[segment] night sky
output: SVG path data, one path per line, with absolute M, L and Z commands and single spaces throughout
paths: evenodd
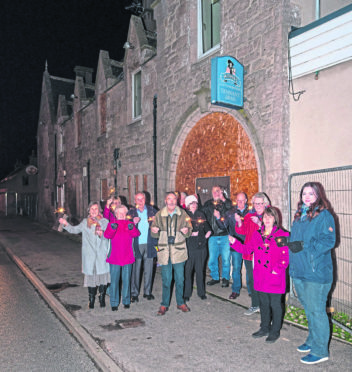
M 119 61 L 123 59 L 124 53 L 123 45 L 127 38 L 128 27 L 131 12 L 124 9 L 134 1 L 130 0 L 2 0 L 0 18 L 0 129 L 0 180 L 13 171 L 16 160 L 20 161 L 24 164 L 28 164 L 28 158 L 32 151 L 36 149 L 36 135 L 39 111 L 42 76 L 45 69 L 45 61 L 47 60 L 49 74 L 56 76 L 71 79 L 76 78 L 73 70 L 76 65 L 89 67 L 94 69 L 94 80 L 100 50 L 107 50 L 112 58 Z

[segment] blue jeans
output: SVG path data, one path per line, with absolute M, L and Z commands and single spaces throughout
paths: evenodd
M 330 329 L 328 317 L 326 311 L 327 296 L 331 288 L 332 283 L 322 284 L 320 283 L 310 282 L 298 279 L 293 279 L 294 286 L 296 290 L 299 299 L 304 308 L 308 322 L 308 337 L 305 342 L 305 343 L 311 347 L 311 354 L 318 357 L 329 357 L 328 345 L 330 336 Z
M 111 307 L 119 306 L 120 298 L 120 278 L 122 275 L 122 304 L 126 305 L 130 304 L 130 281 L 132 269 L 132 264 L 128 264 L 123 266 L 118 265 L 110 264 L 110 274 L 111 278 L 110 291 L 110 303 Z
M 172 273 L 174 272 L 176 298 L 177 306 L 184 304 L 183 294 L 184 288 L 184 270 L 185 262 L 178 263 L 176 264 L 172 264 L 170 258 L 167 265 L 161 265 L 162 285 L 162 299 L 161 306 L 169 307 L 170 303 L 171 291 Z
M 235 292 L 239 294 L 241 289 L 241 278 L 242 258 L 242 254 L 238 252 L 231 250 L 232 272 L 232 278 L 233 282 L 232 287 L 232 292 Z
M 222 261 L 222 278 L 229 280 L 230 276 L 230 247 L 228 237 L 227 235 L 223 236 L 211 236 L 208 243 L 209 253 L 209 258 L 208 265 L 212 279 L 219 280 L 219 268 L 218 261 L 219 255 L 221 255 Z
M 252 261 L 246 260 L 244 260 L 244 262 L 246 270 L 247 286 L 248 292 L 251 296 L 251 306 L 254 307 L 259 307 L 259 299 L 257 291 L 254 290 L 253 271 L 253 265 Z

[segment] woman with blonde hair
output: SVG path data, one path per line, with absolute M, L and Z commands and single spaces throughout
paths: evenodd
M 110 197 L 112 198 L 108 199 L 104 208 L 103 215 L 103 217 L 109 220 L 109 222 L 114 222 L 115 218 L 114 211 L 116 208 L 121 206 L 122 204 L 120 197 Z
M 106 259 L 108 247 L 108 241 L 104 238 L 103 233 L 108 224 L 108 220 L 102 217 L 99 202 L 91 202 L 88 207 L 88 217 L 82 220 L 82 221 L 79 225 L 75 226 L 70 225 L 65 219 L 60 218 L 59 221 L 69 233 L 76 234 L 82 233 L 82 271 L 84 274 L 84 287 L 88 287 L 89 299 L 89 308 L 94 308 L 95 298 L 98 286 L 99 288 L 99 299 L 101 307 L 105 307 L 105 297 L 107 285 L 110 281 L 110 273 L 109 266 L 106 262 Z
M 126 206 L 122 205 L 114 209 L 115 222 L 110 222 L 104 234 L 107 239 L 111 239 L 111 250 L 106 261 L 110 264 L 111 283 L 110 288 L 110 303 L 112 311 L 117 311 L 120 300 L 120 279 L 122 276 L 122 302 L 125 309 L 129 309 L 131 300 L 130 295 L 130 282 L 132 269 L 132 265 L 135 261 L 132 243 L 134 238 L 140 235 L 139 231 L 136 227 L 133 221 L 126 220 L 128 210 Z

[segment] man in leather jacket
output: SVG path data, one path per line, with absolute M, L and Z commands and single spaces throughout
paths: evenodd
M 204 205 L 202 209 L 213 231 L 213 235 L 209 239 L 208 245 L 209 251 L 209 258 L 208 265 L 212 279 L 206 283 L 209 285 L 213 285 L 220 282 L 220 276 L 218 262 L 219 255 L 221 255 L 222 263 L 222 287 L 229 287 L 230 267 L 230 248 L 228 238 L 229 232 L 225 226 L 221 227 L 217 224 L 217 219 L 213 212 L 217 215 L 217 210 L 220 214 L 220 217 L 224 217 L 227 211 L 229 211 L 232 207 L 231 199 L 225 198 L 221 186 L 213 186 L 212 193 L 213 198 L 207 201 Z

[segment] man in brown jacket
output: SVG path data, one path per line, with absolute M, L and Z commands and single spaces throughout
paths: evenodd
M 186 243 L 186 239 L 191 235 L 192 227 L 190 220 L 186 212 L 177 206 L 177 198 L 175 192 L 170 192 L 166 194 L 165 202 L 166 206 L 157 213 L 151 227 L 151 235 L 158 239 L 157 255 L 158 261 L 161 266 L 162 282 L 162 300 L 158 315 L 164 315 L 168 309 L 170 302 L 170 291 L 173 271 L 174 273 L 176 298 L 177 308 L 184 312 L 191 311 L 184 302 L 183 294 L 184 284 L 184 265 L 188 257 Z

